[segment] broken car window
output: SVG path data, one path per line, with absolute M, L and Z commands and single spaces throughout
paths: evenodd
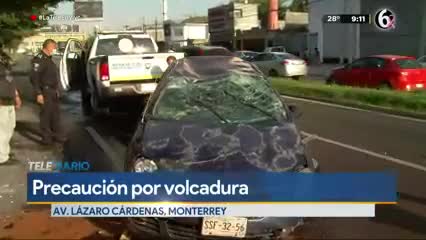
M 207 121 L 215 119 L 224 123 L 246 123 L 271 120 L 281 121 L 286 118 L 285 111 L 279 98 L 265 80 L 260 77 L 250 76 L 231 72 L 231 73 L 217 78 L 203 81 L 187 81 L 184 76 L 177 77 L 173 77 L 162 93 L 154 109 L 153 117 L 162 119 L 185 120 L 205 120 Z

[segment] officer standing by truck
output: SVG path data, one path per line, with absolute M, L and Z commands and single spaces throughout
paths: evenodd
M 11 75 L 11 60 L 9 56 L 3 52 L 2 48 L 2 44 L 0 42 L 0 165 L 11 163 L 10 158 L 10 142 L 13 135 L 16 124 L 15 107 L 20 108 L 21 104 L 21 100 L 18 92 L 13 78 Z
M 41 109 L 40 116 L 40 125 L 42 136 L 42 143 L 45 145 L 52 145 L 54 141 L 61 143 L 65 141 L 61 124 L 60 107 L 59 76 L 57 67 L 52 58 L 53 53 L 57 47 L 56 41 L 49 39 L 44 41 L 42 50 L 33 58 L 32 63 L 31 80 L 36 96 L 36 100 Z

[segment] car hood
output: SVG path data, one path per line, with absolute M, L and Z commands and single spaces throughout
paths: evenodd
M 301 138 L 294 124 L 289 122 L 273 126 L 267 126 L 259 124 L 228 124 L 214 125 L 176 121 L 151 120 L 146 123 L 143 133 L 142 149 L 144 157 L 156 161 L 160 168 L 171 169 L 210 170 L 208 171 L 229 170 L 258 169 L 272 171 L 290 171 L 306 163 L 303 144 L 301 142 Z

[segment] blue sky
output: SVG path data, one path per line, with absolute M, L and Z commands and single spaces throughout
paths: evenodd
M 161 0 L 104 0 L 104 25 L 109 26 L 120 27 L 126 25 L 132 26 L 141 24 L 144 16 L 146 23 L 154 23 L 156 17 L 161 21 Z M 207 9 L 214 6 L 229 2 L 229 0 L 168 0 L 168 15 L 170 19 L 179 20 L 192 15 L 207 15 Z M 55 14 L 62 14 L 71 15 L 73 12 L 73 3 L 69 2 L 59 4 L 55 11 Z

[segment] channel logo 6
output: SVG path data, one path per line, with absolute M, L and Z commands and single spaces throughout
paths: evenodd
M 394 29 L 396 25 L 396 18 L 394 13 L 390 10 L 386 8 L 378 11 L 375 16 L 375 23 L 377 27 L 381 29 L 386 30 Z

